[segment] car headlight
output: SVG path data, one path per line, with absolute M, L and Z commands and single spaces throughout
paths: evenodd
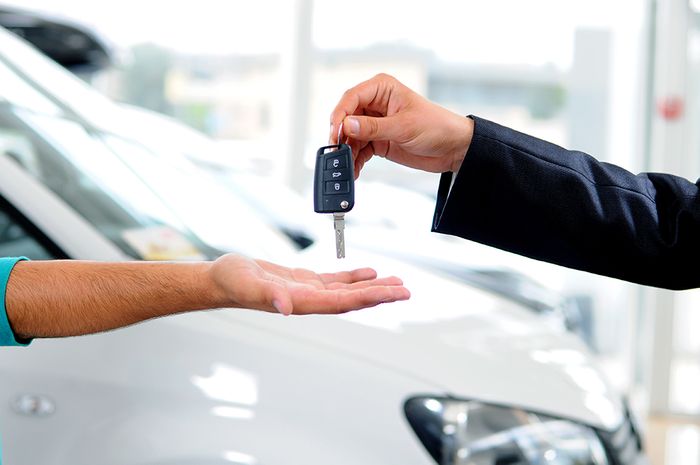
M 593 429 L 573 422 L 514 408 L 491 405 L 475 401 L 466 401 L 436 397 L 414 397 L 405 402 L 404 408 L 407 419 L 416 434 L 439 465 L 610 465 L 604 447 Z

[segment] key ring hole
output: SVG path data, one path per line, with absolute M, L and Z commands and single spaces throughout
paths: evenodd
M 342 144 L 341 137 L 343 133 L 343 123 L 342 120 L 339 126 L 337 138 L 337 143 L 339 147 Z
M 339 144 L 335 144 L 331 145 L 325 146 L 318 150 L 322 150 L 323 155 L 324 154 L 330 151 L 337 151 L 340 149 L 341 145 Z

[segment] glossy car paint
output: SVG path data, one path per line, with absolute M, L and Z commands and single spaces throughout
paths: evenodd
M 28 418 L 9 411 L 2 417 L 8 463 L 91 463 L 97 453 L 107 463 L 190 463 L 324 463 L 333 450 L 334 463 L 385 463 L 400 459 L 404 463 L 431 463 L 401 416 L 401 404 L 410 394 L 439 393 L 529 408 L 607 428 L 615 428 L 622 418 L 619 397 L 608 388 L 579 340 L 547 326 L 528 311 L 505 300 L 384 258 L 357 254 L 356 262 L 374 264 L 381 272 L 401 275 L 414 292 L 412 300 L 336 318 L 289 318 L 239 310 L 230 310 L 179 316 L 97 336 L 36 342 L 29 349 L 10 349 L 0 353 L 0 369 L 4 375 L 0 395 L 8 406 L 17 396 L 27 393 L 44 395 L 56 403 L 56 413 L 46 418 Z M 42 206 L 51 195 L 0 157 L 0 193 L 6 198 L 23 198 L 16 205 L 27 216 L 34 219 L 59 246 L 77 258 L 121 259 L 118 251 L 94 231 L 77 240 L 73 230 L 91 229 L 78 221 L 72 210 L 54 198 L 49 215 Z M 312 252 L 300 256 L 298 265 L 334 266 Z M 8 189 L 21 187 L 13 196 Z

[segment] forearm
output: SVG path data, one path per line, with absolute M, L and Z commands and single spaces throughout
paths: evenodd
M 636 175 L 616 166 L 600 162 L 581 152 L 569 151 L 557 146 L 477 118 L 473 140 L 447 199 L 446 192 L 449 185 L 444 179 L 433 230 L 456 235 L 544 261 L 657 287 L 688 288 L 700 286 L 700 276 L 684 271 L 694 268 L 700 258 L 700 216 L 698 186 L 675 176 L 649 173 Z
M 226 305 L 226 299 L 210 277 L 211 262 L 189 263 L 105 263 L 78 261 L 19 262 L 11 274 L 6 293 L 6 305 L 9 322 L 16 335 L 24 339 L 39 337 L 57 337 L 87 334 L 117 328 L 160 316 L 193 310 L 215 308 Z

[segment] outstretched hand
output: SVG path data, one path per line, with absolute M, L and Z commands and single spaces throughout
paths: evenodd
M 336 142 L 339 125 L 343 123 L 343 137 L 347 137 L 355 158 L 355 175 L 358 176 L 363 166 L 374 154 L 406 166 L 430 172 L 458 171 L 470 144 L 473 132 L 473 120 L 454 113 L 422 97 L 391 76 L 380 74 L 344 92 L 331 116 L 331 144 Z
M 402 281 L 397 277 L 377 278 L 377 274 L 371 267 L 342 272 L 319 274 L 309 270 L 297 268 L 293 269 L 260 260 L 255 260 L 230 253 L 218 259 L 213 265 L 210 271 L 215 284 L 223 293 L 230 306 L 282 313 L 286 315 L 325 314 L 337 314 L 374 306 L 383 303 L 406 300 L 410 297 L 410 293 L 403 285 Z

